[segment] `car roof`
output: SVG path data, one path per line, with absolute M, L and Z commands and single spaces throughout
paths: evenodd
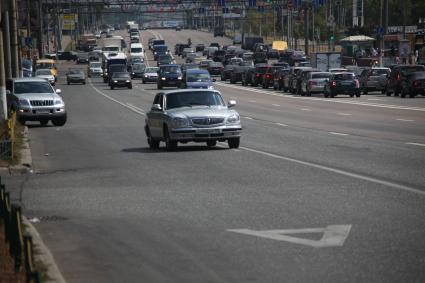
M 41 78 L 33 77 L 29 78 L 12 78 L 11 80 L 15 82 L 46 82 L 46 80 Z
M 207 73 L 209 74 L 208 70 L 202 69 L 189 69 L 185 72 L 188 73 Z
M 167 67 L 175 67 L 173 66 L 177 67 L 180 67 L 180 65 L 176 64 L 163 64 L 165 65 L 161 65 L 160 68 Z
M 167 95 L 175 93 L 196 92 L 204 93 L 206 92 L 217 93 L 221 93 L 217 90 L 212 89 L 178 89 L 176 90 L 169 90 L 162 92 L 161 93 L 165 94 L 163 95 Z

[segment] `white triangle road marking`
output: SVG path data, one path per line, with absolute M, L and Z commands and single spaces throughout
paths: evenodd
M 342 247 L 345 241 L 348 236 L 351 229 L 351 225 L 330 225 L 325 228 L 312 228 L 296 229 L 274 230 L 261 230 L 239 229 L 229 229 L 226 231 L 232 232 L 275 240 L 280 241 L 284 241 L 297 244 L 300 244 L 317 248 L 326 247 Z M 289 236 L 287 235 L 296 234 L 309 234 L 312 233 L 323 233 L 322 239 L 318 240 L 314 240 Z

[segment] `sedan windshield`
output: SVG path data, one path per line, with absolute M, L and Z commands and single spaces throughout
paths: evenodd
M 43 75 L 52 75 L 51 70 L 37 70 L 36 72 L 36 76 Z
M 114 73 L 112 77 L 115 78 L 129 78 L 129 74 L 127 73 Z
M 45 82 L 16 82 L 14 86 L 14 90 L 15 94 L 34 93 L 53 93 L 53 90 L 49 83 Z
M 207 106 L 225 106 L 224 102 L 220 94 L 215 92 L 202 92 L 196 91 L 198 92 L 187 92 L 171 93 L 166 96 L 166 108 L 169 109 L 184 107 L 190 107 L 198 105 Z
M 159 68 L 155 67 L 148 67 L 147 69 L 146 67 L 145 73 L 157 73 Z
M 82 74 L 83 73 L 82 70 L 81 70 L 73 69 L 75 70 L 70 70 L 69 73 L 72 74 Z
M 161 68 L 163 71 L 163 72 L 168 73 L 176 73 L 180 71 L 180 68 L 177 66 L 169 66 Z
M 355 75 L 350 73 L 345 73 L 347 74 L 338 74 L 334 76 L 334 79 L 337 80 L 353 80 L 355 79 Z
M 210 75 L 206 73 L 200 73 L 196 74 L 188 74 L 187 78 L 187 82 L 206 82 L 211 80 Z

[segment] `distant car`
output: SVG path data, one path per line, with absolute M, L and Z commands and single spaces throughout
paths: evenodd
M 283 67 L 277 66 L 269 66 L 266 71 L 262 77 L 262 80 L 261 84 L 262 88 L 266 89 L 272 86 L 273 86 L 274 80 L 274 76 L 275 76 L 277 71 Z
M 102 75 L 102 71 L 101 62 L 90 62 L 88 68 L 87 73 L 89 78 L 90 77 L 100 77 Z
M 65 51 L 61 53 L 58 57 L 59 60 L 63 60 L 72 61 L 70 60 L 74 61 L 77 60 L 77 54 L 75 52 L 69 51 Z
M 129 70 L 131 78 L 133 79 L 136 78 L 143 78 L 143 77 L 146 67 L 147 66 L 143 63 L 136 63 L 132 65 L 130 65 L 130 70 Z
M 181 65 L 181 70 L 183 74 L 188 70 L 191 69 L 200 69 L 198 64 L 194 63 L 185 63 Z
M 175 30 L 178 31 L 182 30 L 181 29 L 181 27 L 180 26 L 176 26 Z
M 31 60 L 29 59 L 22 59 L 22 63 L 21 63 L 23 75 L 23 77 L 32 77 L 33 69 L 33 64 Z M 51 72 L 50 68 L 49 71 Z
M 407 96 L 407 94 L 410 98 L 414 98 L 417 94 L 425 95 L 425 71 L 420 71 L 418 72 L 414 72 L 410 74 L 409 74 L 402 80 L 401 85 L 401 97 L 403 98 Z
M 285 76 L 286 76 L 290 73 L 290 69 L 288 68 L 283 68 L 279 70 L 274 77 L 274 81 L 273 86 L 274 90 L 283 90 L 284 86 L 284 80 Z
M 77 53 L 77 58 L 76 60 L 77 64 L 88 64 L 89 60 L 89 58 L 88 53 Z
M 7 80 L 6 84 L 7 106 L 9 111 L 16 111 L 18 121 L 24 125 L 27 121 L 39 121 L 41 125 L 46 125 L 50 120 L 56 126 L 64 126 L 67 120 L 67 114 L 64 101 L 60 95 L 61 91 L 60 89 L 54 90 L 50 83 L 44 79 L 36 78 L 16 78 Z
M 165 86 L 170 86 L 179 87 L 181 86 L 182 78 L 182 73 L 179 65 L 173 64 L 169 64 L 171 65 L 164 65 L 160 66 L 158 73 L 157 88 L 161 89 Z
M 412 73 L 422 71 L 420 72 L 425 71 L 425 66 L 421 65 L 397 65 L 393 67 L 392 66 L 391 72 L 389 76 L 388 81 L 386 88 L 386 95 L 390 97 L 393 92 L 395 96 L 397 96 L 401 93 L 402 89 L 402 81 L 407 78 L 406 77 Z
M 150 149 L 158 149 L 161 141 L 165 142 L 165 146 L 167 150 L 171 151 L 176 149 L 179 142 L 183 143 L 192 142 L 206 142 L 207 146 L 212 147 L 216 146 L 217 141 L 227 141 L 229 148 L 238 148 L 240 143 L 240 139 L 242 128 L 239 114 L 231 108 L 237 104 L 232 100 L 226 105 L 219 91 L 213 90 L 202 90 L 187 89 L 159 93 L 155 96 L 151 110 L 147 113 L 145 123 L 145 131 Z
M 251 82 L 251 86 L 256 87 L 261 83 L 262 83 L 263 76 L 266 72 L 269 66 L 266 64 L 257 64 L 256 66 L 255 64 L 255 69 L 253 73 L 250 75 L 252 76 L 250 80 Z
M 211 62 L 213 62 L 213 61 L 208 59 L 206 60 L 201 60 L 199 63 L 199 68 L 206 69 L 208 68 Z
M 311 94 L 316 93 L 324 93 L 325 86 L 328 82 L 332 74 L 329 72 L 309 72 L 303 80 L 302 79 L 301 86 L 301 93 L 303 93 L 307 96 L 311 96 Z
M 243 82 L 243 75 L 247 69 L 249 69 L 253 67 L 254 66 L 252 61 L 243 61 L 241 62 L 233 68 L 233 70 L 230 75 L 230 83 L 234 84 L 235 83 L 239 82 Z
M 385 94 L 385 89 L 390 72 L 389 68 L 374 67 L 369 69 L 364 69 L 360 75 L 358 76 L 363 94 L 367 94 L 370 91 L 380 91 Z
M 191 53 L 195 53 L 193 49 L 189 47 L 185 48 L 184 48 L 181 53 L 182 58 L 184 58 L 188 55 L 187 54 Z
M 220 75 L 222 71 L 224 68 L 223 64 L 220 62 L 216 62 L 210 61 L 206 69 L 209 71 L 210 75 Z
M 148 82 L 157 82 L 158 78 L 158 72 L 159 68 L 157 67 L 147 67 L 144 71 L 142 78 L 142 83 L 144 84 Z
M 214 28 L 214 37 L 219 36 L 223 37 L 225 34 L 224 28 L 219 27 L 215 27 L 217 28 Z
M 169 54 L 162 54 L 164 55 L 159 55 L 157 61 L 157 65 L 158 67 L 162 65 L 170 64 L 174 63 L 174 61 L 171 55 Z
M 69 69 L 69 70 L 66 75 L 67 84 L 69 85 L 72 83 L 79 83 L 86 84 L 86 80 L 85 75 L 83 70 L 79 69 Z
M 190 69 L 185 72 L 182 82 L 182 87 L 187 88 L 198 88 L 209 89 L 213 89 L 213 83 L 216 79 L 212 79 L 208 71 L 204 69 Z
M 324 96 L 332 98 L 339 94 L 347 94 L 351 97 L 361 97 L 360 88 L 360 84 L 354 73 L 343 72 L 341 73 L 333 73 L 329 79 L 329 80 L 325 85 L 324 92 Z
M 117 87 L 127 87 L 128 89 L 132 89 L 132 84 L 130 74 L 127 72 L 116 72 L 112 75 L 111 79 L 110 88 L 112 90 Z
M 50 84 L 54 86 L 55 84 L 55 78 L 52 74 L 50 69 L 37 69 L 35 73 L 35 77 L 41 78 L 47 80 Z
M 205 45 L 203 44 L 197 44 L 195 47 L 195 51 L 198 52 L 203 52 L 205 48 Z

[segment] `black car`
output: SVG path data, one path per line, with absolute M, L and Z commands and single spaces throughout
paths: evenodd
M 195 47 L 195 52 L 203 52 L 205 48 L 205 45 L 203 44 L 197 44 Z
M 408 75 L 402 80 L 401 85 L 401 97 L 403 98 L 407 96 L 408 94 L 410 98 L 412 98 L 419 94 L 424 95 L 425 95 L 425 71 L 421 71 L 417 72 L 414 72 Z
M 347 94 L 351 97 L 355 96 L 360 97 L 361 96 L 360 89 L 360 84 L 354 73 L 342 72 L 344 73 L 333 73 L 328 82 L 325 86 L 324 91 L 324 97 L 334 97 L 339 94 Z
M 283 68 L 279 66 L 272 66 L 268 67 L 262 78 L 262 88 L 268 88 L 274 84 L 274 78 L 276 75 L 277 71 L 278 71 Z
M 77 64 L 88 64 L 89 60 L 89 58 L 88 53 L 77 53 L 77 58 L 76 60 Z
M 108 67 L 107 76 L 107 80 L 109 87 L 111 84 L 111 79 L 114 73 L 117 72 L 127 72 L 127 66 L 123 64 L 113 64 Z
M 132 89 L 132 84 L 130 74 L 127 72 L 114 72 L 114 73 L 111 78 L 110 89 L 112 90 L 116 87 L 127 87 L 128 89 Z
M 425 71 L 425 66 L 421 65 L 397 65 L 393 67 L 389 76 L 388 82 L 386 88 L 386 95 L 390 97 L 393 92 L 395 96 L 398 96 L 400 92 L 401 94 L 402 88 L 402 81 L 406 79 L 407 76 L 415 72 L 421 71 Z
M 158 67 L 162 65 L 172 64 L 173 63 L 173 59 L 170 54 L 162 54 L 164 55 L 159 55 L 157 61 L 157 65 Z
M 227 65 L 222 69 L 221 74 L 221 81 L 227 81 L 225 80 L 230 79 L 230 76 L 236 66 L 236 65 L 229 64 Z
M 77 60 L 77 54 L 75 52 L 69 51 L 65 51 L 63 52 L 62 52 L 58 55 L 58 59 L 61 60 L 73 61 Z
M 181 56 L 184 49 L 186 48 L 190 48 L 190 45 L 188 44 L 178 44 L 178 46 L 176 46 L 177 50 L 175 50 L 175 54 L 179 56 Z
M 242 79 L 241 77 L 242 84 L 243 86 L 247 86 L 251 84 L 252 84 L 252 80 L 253 74 L 255 71 L 255 67 L 254 66 L 246 68 L 242 74 Z
M 86 84 L 86 80 L 84 71 L 81 69 L 69 69 L 67 73 L 66 74 L 67 84 L 69 85 L 72 83 L 79 83 Z
M 267 63 L 267 56 L 266 52 L 255 52 L 253 55 L 254 64 L 263 63 Z
M 215 27 L 214 30 L 214 37 L 218 36 L 222 36 L 222 38 L 225 34 L 224 28 L 222 27 Z
M 262 83 L 263 76 L 266 72 L 269 66 L 265 64 L 259 64 L 255 66 L 255 70 L 254 71 L 251 75 L 251 80 L 250 78 L 251 84 L 251 86 L 255 87 Z
M 164 86 L 168 86 L 181 87 L 182 79 L 182 73 L 179 65 L 174 64 L 170 64 L 168 65 L 164 65 L 160 66 L 158 73 L 158 77 L 157 86 L 158 89 L 162 89 Z
M 247 69 L 249 69 L 253 67 L 254 66 L 252 61 L 242 61 L 237 67 L 236 65 L 230 76 L 230 83 L 236 83 L 240 81 L 243 82 L 243 75 Z
M 181 69 L 182 73 L 184 73 L 189 69 L 199 69 L 199 65 L 196 63 L 185 63 L 181 65 Z

